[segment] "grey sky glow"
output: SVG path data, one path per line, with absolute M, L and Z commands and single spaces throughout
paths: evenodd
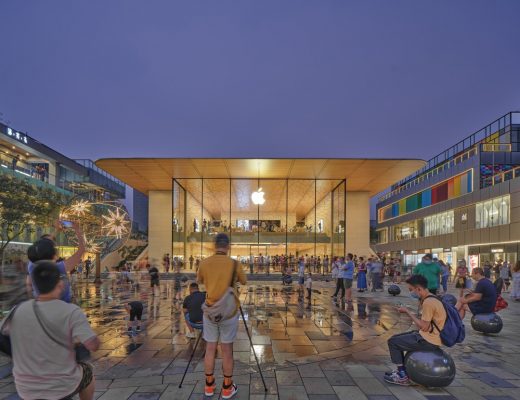
M 402 157 L 427 159 L 508 111 L 520 109 L 520 0 L 484 1 L 348 0 L 141 1 L 131 0 L 59 1 L 55 0 L 33 1 L 3 0 L 0 4 L 0 110 L 11 125 L 71 157 L 96 159 L 104 157 Z

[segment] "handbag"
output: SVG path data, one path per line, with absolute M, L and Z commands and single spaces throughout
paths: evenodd
M 42 321 L 44 319 L 38 310 L 38 308 L 35 301 L 33 301 L 33 309 L 38 322 L 40 326 L 44 332 L 52 341 L 68 350 L 70 350 L 69 346 L 63 343 L 56 340 L 48 331 Z M 90 352 L 83 344 L 79 343 L 79 344 L 74 345 L 75 356 L 76 362 L 81 362 L 87 360 L 90 356 Z
M 237 264 L 237 260 L 233 260 L 233 272 L 231 281 L 230 286 L 219 300 L 210 306 L 205 303 L 201 306 L 204 314 L 210 321 L 214 323 L 218 323 L 224 321 L 233 317 L 236 313 L 236 300 L 235 293 L 233 288 L 235 280 Z
M 18 305 L 16 305 L 10 310 L 8 314 L 2 322 L 2 325 L 0 331 L 0 352 L 6 355 L 12 359 L 12 347 L 10 338 L 9 334 L 4 334 L 4 329 L 7 324 L 12 318 L 15 312 Z
M 497 299 L 495 306 L 494 312 L 497 312 L 501 310 L 505 309 L 508 307 L 508 303 L 500 294 L 499 296 L 498 294 Z

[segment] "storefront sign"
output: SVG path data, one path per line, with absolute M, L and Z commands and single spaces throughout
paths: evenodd
M 461 220 L 462 222 L 466 222 L 467 220 L 467 213 L 463 213 L 461 216 Z
M 496 249 L 491 249 L 491 253 L 503 253 L 504 251 L 504 249 L 500 248 L 494 248 Z
M 7 134 L 8 136 L 21 142 L 27 144 L 28 142 L 28 140 L 27 135 L 24 134 L 20 132 L 14 130 L 9 127 L 7 127 Z
M 443 251 L 446 252 L 451 252 L 451 248 L 444 248 Z

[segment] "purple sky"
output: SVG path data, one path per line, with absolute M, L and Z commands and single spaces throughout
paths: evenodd
M 0 2 L 0 112 L 15 127 L 69 156 L 83 158 L 138 156 L 143 157 L 228 157 L 406 157 L 427 159 L 510 110 L 520 110 L 520 0 L 419 1 L 276 0 L 210 1 L 69 1 L 5 1 Z

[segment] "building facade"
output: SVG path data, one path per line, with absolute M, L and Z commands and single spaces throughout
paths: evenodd
M 183 262 L 186 267 L 194 269 L 196 261 L 214 253 L 213 239 L 218 232 L 227 232 L 231 240 L 231 255 L 256 272 L 266 272 L 266 265 L 273 265 L 273 258 L 302 256 L 323 262 L 324 257 L 344 256 L 347 251 L 363 256 L 371 254 L 369 241 L 370 197 L 394 181 L 403 177 L 424 164 L 423 160 L 319 159 L 108 159 L 98 160 L 96 164 L 149 197 L 148 254 L 150 262 L 160 264 L 166 254 Z
M 119 200 L 125 198 L 125 184 L 112 176 L 97 166 L 90 160 L 73 160 L 24 133 L 4 124 L 0 123 L 0 174 L 6 174 L 18 179 L 23 179 L 38 187 L 49 188 L 71 198 L 79 194 L 85 195 L 87 193 L 91 200 Z M 29 230 L 9 246 L 14 247 L 21 251 L 51 227 L 37 227 L 33 230 Z M 64 235 L 58 235 L 58 242 L 61 246 L 64 256 L 74 250 L 68 247 L 68 242 Z
M 375 250 L 391 256 L 401 258 L 406 265 L 415 265 L 425 253 L 431 253 L 443 260 L 452 263 L 464 258 L 472 268 L 487 262 L 493 263 L 503 259 L 513 263 L 517 261 L 520 248 L 520 178 L 520 137 L 520 112 L 510 112 L 428 161 L 427 165 L 406 178 L 394 184 L 378 199 L 376 209 L 377 218 Z

